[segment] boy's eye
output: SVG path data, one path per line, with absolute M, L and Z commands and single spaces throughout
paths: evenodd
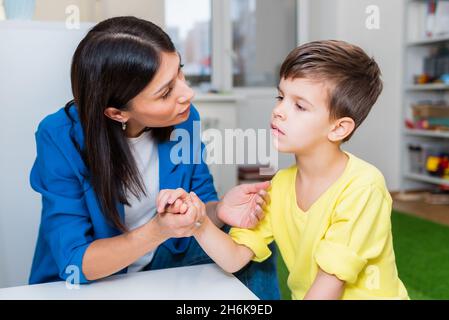
M 307 110 L 305 108 L 298 104 L 295 105 L 297 106 L 299 110 L 303 111 Z
M 282 96 L 278 96 L 274 98 L 278 101 L 282 101 L 283 99 L 283 97 Z

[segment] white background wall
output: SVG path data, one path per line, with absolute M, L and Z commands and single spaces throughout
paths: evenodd
M 30 269 L 36 241 L 41 209 L 40 198 L 31 188 L 29 182 L 29 174 L 36 154 L 34 136 L 39 120 L 48 114 L 56 111 L 72 98 L 70 86 L 70 70 L 71 58 L 77 45 L 86 31 L 86 25 L 79 30 L 66 31 L 63 23 L 16 23 L 8 21 L 0 23 L 0 105 L 2 109 L 2 120 L 0 126 L 0 149 L 2 153 L 0 159 L 0 172 L 2 173 L 0 183 L 0 287 L 26 284 Z
M 246 95 L 245 101 L 238 110 L 237 123 L 237 127 L 244 129 L 242 130 L 251 129 L 265 129 L 269 135 L 271 115 L 272 110 L 276 102 L 275 98 L 278 94 L 276 89 L 274 88 L 271 90 L 256 90 L 252 91 L 246 90 L 239 90 L 241 93 Z M 294 164 L 294 158 L 292 155 L 284 154 L 278 154 L 279 160 L 279 168 L 284 168 Z
M 370 55 L 375 57 L 383 73 L 384 90 L 369 116 L 346 146 L 347 150 L 367 160 L 379 168 L 385 176 L 390 190 L 398 190 L 400 181 L 400 131 L 402 127 L 401 118 L 402 49 L 404 0 L 312 0 L 311 4 L 310 21 L 310 40 L 327 39 L 333 38 L 350 42 L 360 46 Z M 380 10 L 380 30 L 370 30 L 365 27 L 365 21 L 368 16 L 365 11 L 369 5 L 377 5 Z
M 98 22 L 110 17 L 128 15 L 133 15 L 143 19 L 146 19 L 160 25 L 164 25 L 164 0 L 125 0 L 127 1 L 119 0 L 36 0 L 36 9 L 34 17 L 35 20 L 54 21 L 64 21 L 67 17 L 65 10 L 68 5 L 75 5 L 79 7 L 81 21 L 88 22 Z

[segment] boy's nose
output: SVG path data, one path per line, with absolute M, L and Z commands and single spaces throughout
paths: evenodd
M 278 105 L 274 108 L 272 113 L 274 118 L 276 118 L 285 119 L 285 115 L 284 115 L 281 105 L 283 104 L 280 104 Z

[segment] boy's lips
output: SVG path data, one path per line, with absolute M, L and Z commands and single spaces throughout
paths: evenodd
M 278 136 L 279 135 L 285 135 L 285 133 L 276 126 L 277 125 L 271 124 L 271 128 L 274 135 Z

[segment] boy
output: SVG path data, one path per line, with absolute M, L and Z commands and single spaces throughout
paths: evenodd
M 210 257 L 225 270 L 232 273 L 238 271 L 250 261 L 263 261 L 270 256 L 269 243 L 275 241 L 289 270 L 288 285 L 294 299 L 408 299 L 407 291 L 398 276 L 393 249 L 390 218 L 392 201 L 386 188 L 383 176 L 376 168 L 351 154 L 341 150 L 341 144 L 349 139 L 367 116 L 382 90 L 381 72 L 376 62 L 358 47 L 341 41 L 317 41 L 300 46 L 290 53 L 281 67 L 278 102 L 273 111 L 271 127 L 277 150 L 296 155 L 296 165 L 278 172 L 273 179 L 269 194 L 272 202 L 264 207 L 265 215 L 258 226 L 251 230 L 234 228 L 227 234 L 221 231 L 203 215 L 201 224 L 193 235 Z M 197 197 L 191 194 L 190 206 L 196 206 L 198 212 L 202 210 Z

